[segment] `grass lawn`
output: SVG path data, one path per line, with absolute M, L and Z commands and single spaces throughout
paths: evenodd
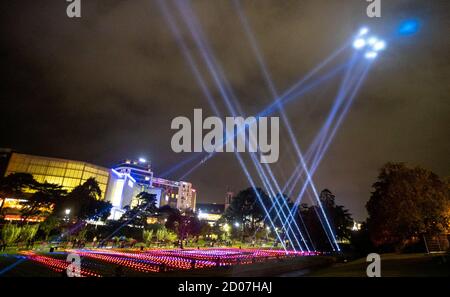
M 381 254 L 381 276 L 390 277 L 441 277 L 450 276 L 450 255 L 439 255 L 435 254 L 430 255 L 422 254 Z M 366 277 L 366 270 L 368 263 L 365 258 L 363 258 L 347 263 L 339 263 L 323 269 L 315 270 L 305 274 L 306 276 L 319 277 Z

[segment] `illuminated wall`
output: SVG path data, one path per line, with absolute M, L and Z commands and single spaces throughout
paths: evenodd
M 191 209 L 195 210 L 195 198 L 196 196 L 195 189 L 192 188 L 192 184 L 188 182 L 182 182 L 184 181 L 180 182 L 179 190 L 177 204 L 177 208 L 180 209 Z
M 198 218 L 207 222 L 211 225 L 214 225 L 222 216 L 225 210 L 225 204 L 206 203 L 202 203 L 197 205 L 197 210 Z
M 181 182 L 173 181 L 161 178 L 153 178 L 153 187 L 163 189 L 164 193 L 161 197 L 160 204 L 161 206 L 165 205 L 169 205 L 172 207 L 177 208 L 181 210 L 191 209 L 195 210 L 196 196 L 196 190 L 192 188 L 192 184 L 188 182 L 180 181 Z
M 101 199 L 104 199 L 107 187 L 109 176 L 109 169 L 78 161 L 44 157 L 17 153 L 12 153 L 6 171 L 5 176 L 6 176 L 12 173 L 30 173 L 39 182 L 45 182 L 62 185 L 64 189 L 70 191 L 75 187 L 85 182 L 87 179 L 92 177 L 96 179 L 102 192 Z

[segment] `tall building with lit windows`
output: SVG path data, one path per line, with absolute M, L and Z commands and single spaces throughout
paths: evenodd
M 191 183 L 182 181 L 173 181 L 161 178 L 153 178 L 152 188 L 158 188 L 163 190 L 161 197 L 160 204 L 161 206 L 166 205 L 183 210 L 191 209 L 195 211 L 196 205 L 196 196 L 197 194 Z
M 104 199 L 108 183 L 109 175 L 109 169 L 84 162 L 56 158 L 52 158 L 18 153 L 12 152 L 4 175 L 6 176 L 12 173 L 28 173 L 32 174 L 35 180 L 39 182 L 46 182 L 60 185 L 65 189 L 69 191 L 75 187 L 82 184 L 88 179 L 92 177 L 97 181 L 102 192 L 101 199 Z

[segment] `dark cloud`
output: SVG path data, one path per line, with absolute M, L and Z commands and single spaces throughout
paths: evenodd
M 16 1 L 2 4 L 1 19 L 1 66 L 3 77 L 1 85 L 0 146 L 12 147 L 24 152 L 86 160 L 108 166 L 123 158 L 144 155 L 151 159 L 158 174 L 188 156 L 172 154 L 170 147 L 170 122 L 175 116 L 184 115 L 192 117 L 193 108 L 200 107 L 209 113 L 209 107 L 154 1 L 83 1 L 81 20 L 68 19 L 65 14 L 66 1 Z M 338 202 L 344 204 L 360 219 L 365 216 L 364 206 L 379 168 L 387 161 L 404 161 L 429 168 L 441 175 L 448 175 L 450 166 L 449 117 L 449 41 L 447 32 L 449 16 L 448 1 L 383 1 L 383 18 L 370 20 L 364 13 L 367 2 L 362 0 L 248 1 L 241 2 L 276 85 L 280 91 L 286 89 L 326 57 L 363 24 L 368 24 L 377 31 L 386 35 L 392 32 L 403 18 L 413 17 L 421 20 L 421 31 L 416 36 L 393 39 L 389 48 L 371 71 L 358 97 L 317 172 L 315 182 L 319 189 L 326 187 L 336 193 Z M 271 99 L 231 1 L 193 1 L 193 7 L 215 54 L 246 112 L 251 115 L 261 110 Z M 239 190 L 248 184 L 233 154 L 220 154 L 203 165 L 189 177 L 199 191 L 199 200 L 222 202 L 227 185 Z M 288 105 L 288 113 L 301 146 L 305 150 L 328 112 L 339 81 L 335 80 Z M 283 132 L 280 162 L 272 167 L 281 181 L 289 177 L 295 157 Z M 208 83 L 219 101 L 219 97 L 209 78 Z M 174 174 L 174 178 L 182 174 L 186 168 Z M 194 44 L 188 39 L 189 48 L 194 49 Z

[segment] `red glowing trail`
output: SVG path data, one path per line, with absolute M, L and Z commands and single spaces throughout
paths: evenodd
M 139 272 L 148 273 L 152 273 L 182 270 L 199 269 L 211 267 L 240 265 L 266 261 L 272 259 L 289 258 L 294 257 L 318 255 L 318 253 L 297 252 L 280 250 L 248 249 L 228 248 L 217 248 L 215 249 L 151 249 L 144 251 L 133 250 L 101 249 L 66 250 L 67 253 L 74 253 L 79 255 L 83 259 L 83 263 L 92 263 L 93 260 L 128 268 Z M 56 259 L 49 256 L 37 254 L 31 251 L 20 253 L 30 260 L 45 266 L 54 271 L 59 272 L 65 271 L 70 263 L 61 259 Z M 80 275 L 84 277 L 101 277 L 99 273 L 81 267 L 80 271 Z
M 70 263 L 66 261 L 45 256 L 41 255 L 39 255 L 31 251 L 27 251 L 25 252 L 21 252 L 22 255 L 26 256 L 28 260 L 34 261 L 47 267 L 54 271 L 58 272 L 62 272 L 67 269 Z M 82 277 L 101 277 L 101 275 L 91 271 L 84 268 L 80 268 L 80 273 Z

